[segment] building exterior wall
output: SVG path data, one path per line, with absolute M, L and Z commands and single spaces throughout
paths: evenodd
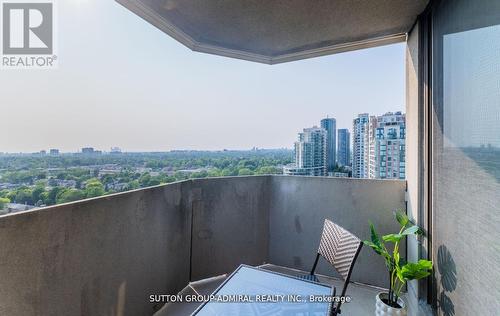
M 339 129 L 338 132 L 338 140 L 337 161 L 339 166 L 350 166 L 351 149 L 350 142 L 351 135 L 348 129 Z
M 322 176 L 326 176 L 328 168 L 327 163 L 327 138 L 328 134 L 326 130 L 322 128 L 315 127 L 304 129 L 302 133 L 299 133 L 298 141 L 294 143 L 295 163 L 289 166 L 285 166 L 283 170 L 285 175 L 299 175 Z
M 327 172 L 330 173 L 334 171 L 337 161 L 337 156 L 336 147 L 337 141 L 336 118 L 327 118 L 322 120 L 321 121 L 321 127 L 326 130 L 327 134 L 326 146 Z
M 354 178 L 368 178 L 368 162 L 369 138 L 368 134 L 369 126 L 369 115 L 365 113 L 366 114 L 359 114 L 358 117 L 353 120 L 353 156 L 352 161 L 353 169 L 352 173 Z
M 406 163 L 405 156 L 406 122 L 405 114 L 398 112 L 394 113 L 390 112 L 383 115 L 370 117 L 369 128 L 369 152 L 368 157 L 369 161 L 368 172 L 368 177 L 374 179 L 405 179 L 405 169 Z

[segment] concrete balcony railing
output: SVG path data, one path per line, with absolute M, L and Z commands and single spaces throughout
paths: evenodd
M 191 180 L 0 217 L 0 315 L 152 315 L 158 307 L 148 301 L 151 294 L 175 294 L 192 281 L 231 272 L 241 263 L 255 265 L 266 263 L 306 270 L 310 269 L 318 246 L 324 218 L 329 218 L 346 228 L 361 238 L 368 238 L 368 221 L 372 220 L 382 234 L 398 229 L 391 210 L 405 208 L 405 183 L 400 181 L 272 176 L 258 176 Z M 365 248 L 361 253 L 353 273 L 352 281 L 378 286 L 386 287 L 387 274 L 382 260 Z M 319 273 L 332 275 L 332 269 L 325 264 L 319 266 Z

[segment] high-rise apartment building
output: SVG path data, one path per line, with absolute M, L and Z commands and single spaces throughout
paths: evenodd
M 327 134 L 327 143 L 326 145 L 327 149 L 326 153 L 327 153 L 327 173 L 333 173 L 336 165 L 337 160 L 336 155 L 336 118 L 327 118 L 321 120 L 321 127 L 326 130 Z
M 339 129 L 338 132 L 338 137 L 337 158 L 337 162 L 339 166 L 350 166 L 350 133 L 348 129 Z
M 389 112 L 381 116 L 374 116 L 370 117 L 369 126 L 369 163 L 368 170 L 369 178 L 384 179 L 405 179 L 405 148 L 406 128 L 405 115 L 401 112 Z
M 83 153 L 81 154 L 93 154 L 95 153 L 94 148 L 90 147 L 84 147 L 86 148 L 82 148 L 81 152 Z
M 358 115 L 358 117 L 353 120 L 353 146 L 352 169 L 352 173 L 354 178 L 368 178 L 368 167 L 369 161 L 368 157 L 369 145 L 369 114 L 364 113 Z
M 295 150 L 295 164 L 293 165 L 284 167 L 284 174 L 291 175 L 325 176 L 327 175 L 327 132 L 324 128 L 313 127 L 304 129 L 302 133 L 299 133 L 298 141 L 294 144 Z

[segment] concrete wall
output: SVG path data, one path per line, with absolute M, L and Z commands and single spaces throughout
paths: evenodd
M 268 255 L 269 227 L 269 194 L 268 185 L 270 177 L 242 177 L 198 180 L 186 183 L 191 187 L 192 196 L 186 206 L 192 209 L 193 217 L 192 280 L 198 280 L 213 276 L 231 272 L 242 263 L 253 265 L 259 265 L 267 261 Z
M 267 262 L 309 270 L 318 246 L 324 218 L 330 218 L 362 238 L 368 238 L 368 220 L 372 220 L 382 233 L 392 232 L 397 228 L 392 217 L 392 210 L 404 207 L 404 181 L 391 181 L 269 176 L 193 180 L 0 217 L 0 315 L 86 315 L 151 315 L 155 306 L 148 301 L 149 294 L 175 294 L 190 281 L 231 272 L 241 263 L 256 265 Z M 381 258 L 374 255 L 370 249 L 364 249 L 353 273 L 353 280 L 386 287 L 386 273 Z M 328 274 L 332 272 L 324 263 L 317 272 Z
M 119 315 L 151 315 L 154 307 L 148 300 L 149 294 L 164 293 L 175 293 L 186 285 L 189 279 L 189 256 L 190 214 L 181 209 L 181 184 L 159 187 L 53 207 L 30 212 L 0 217 L 0 315 L 57 315 Z
M 393 210 L 405 208 L 405 181 L 348 179 L 340 178 L 300 177 L 282 177 L 278 176 L 272 178 L 272 195 L 270 207 L 270 225 L 269 258 L 271 263 L 310 271 L 315 258 L 321 235 L 324 219 L 328 218 L 350 231 L 361 239 L 369 239 L 369 220 L 373 222 L 380 234 L 397 232 L 399 228 L 398 224 L 393 218 Z M 388 276 L 383 259 L 378 256 L 369 248 L 365 247 L 359 256 L 351 280 L 388 288 Z M 334 270 L 322 260 L 317 272 L 329 275 L 335 275 Z

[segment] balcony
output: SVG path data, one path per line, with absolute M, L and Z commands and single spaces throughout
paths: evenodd
M 330 218 L 363 239 L 368 237 L 368 220 L 372 220 L 383 234 L 397 229 L 391 210 L 405 207 L 405 182 L 401 181 L 279 176 L 256 176 L 191 180 L 0 217 L 0 280 L 0 315 L 153 315 L 161 308 L 161 304 L 149 303 L 149 296 L 153 294 L 177 294 L 189 284 L 208 292 L 241 263 L 257 265 L 291 274 L 310 269 L 317 249 L 324 219 Z M 353 302 L 345 305 L 342 315 L 370 314 L 374 308 L 374 297 L 380 287 L 386 287 L 387 274 L 382 260 L 369 249 L 363 249 L 356 264 L 351 280 L 356 283 L 347 288 Z M 191 310 L 192 306 L 165 306 L 157 315 L 181 315 Z M 338 284 L 334 272 L 326 263 L 320 263 L 317 272 L 324 276 L 323 281 Z

